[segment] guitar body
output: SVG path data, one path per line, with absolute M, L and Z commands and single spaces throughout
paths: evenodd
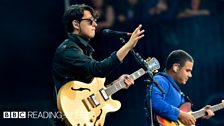
M 88 84 L 78 81 L 71 81 L 62 86 L 59 91 L 57 97 L 57 104 L 58 110 L 62 113 L 63 117 L 63 119 L 67 125 L 78 126 L 103 126 L 105 121 L 106 114 L 109 112 L 114 112 L 120 109 L 121 105 L 120 101 L 114 100 L 111 98 L 111 94 L 112 95 L 121 89 L 125 88 L 126 86 L 124 79 L 119 79 L 113 82 L 107 87 L 104 86 L 105 78 L 94 78 L 92 82 Z M 148 66 L 148 70 L 152 72 L 160 68 L 159 62 L 154 58 L 150 58 L 150 60 L 146 62 Z M 129 77 L 134 80 L 138 78 L 146 73 L 143 68 L 141 68 L 130 75 Z
M 160 116 L 156 116 L 156 119 L 160 126 L 178 126 L 178 123 L 168 120 Z
M 200 118 L 206 115 L 206 111 L 205 109 L 201 109 L 197 111 L 192 112 L 191 109 L 191 103 L 187 102 L 183 104 L 178 108 L 181 110 L 190 114 L 196 119 Z M 179 121 L 179 120 L 176 122 L 171 121 L 166 119 L 162 117 L 157 115 L 158 116 L 155 116 L 156 121 L 158 122 L 160 126 L 186 126 Z M 208 108 L 214 112 L 220 110 L 224 108 L 224 100 L 222 100 L 222 102 L 218 104 L 211 106 L 212 107 Z M 190 126 L 194 126 L 196 125 L 192 125 Z
M 105 89 L 104 82 L 105 82 L 105 78 L 94 78 L 92 82 L 88 84 L 82 82 L 76 81 L 72 81 L 67 83 L 61 87 L 58 93 L 57 98 L 57 104 L 59 111 L 63 114 L 63 118 L 65 122 L 67 125 L 78 126 L 103 126 L 104 124 L 105 118 L 107 113 L 116 111 L 120 109 L 121 105 L 120 101 L 113 100 L 110 95 L 105 101 L 105 99 L 100 91 L 100 90 Z
M 181 120 L 179 120 L 176 122 L 168 120 L 160 116 L 156 116 L 156 120 L 160 125 L 161 126 L 186 126 L 179 121 Z M 178 108 L 181 110 L 185 112 L 191 113 L 191 103 L 187 102 L 183 104 Z M 190 125 L 193 126 L 195 125 Z

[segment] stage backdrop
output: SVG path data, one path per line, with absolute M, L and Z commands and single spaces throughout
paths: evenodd
M 34 1 L 22 0 L 16 1 L 2 0 L 0 6 L 1 19 L 0 22 L 0 55 L 1 59 L 0 64 L 0 79 L 1 89 L 0 94 L 1 98 L 0 103 L 0 125 L 15 126 L 13 125 L 22 126 L 52 126 L 52 120 L 48 118 L 26 119 L 3 119 L 3 112 L 16 112 L 20 111 L 25 112 L 50 112 L 52 107 L 53 90 L 53 84 L 51 76 L 51 63 L 55 49 L 63 40 L 66 37 L 61 20 L 64 9 L 64 1 L 60 0 L 32 0 Z M 194 104 L 193 110 L 197 110 L 207 104 L 218 104 L 224 97 L 224 82 L 223 77 L 224 65 L 223 54 L 224 46 L 224 15 L 223 11 L 224 5 L 222 1 L 207 1 L 206 7 L 211 10 L 210 16 L 200 16 L 188 18 L 178 19 L 168 25 L 163 22 L 157 22 L 151 25 L 146 23 L 142 26 L 146 31 L 146 37 L 136 46 L 135 50 L 145 58 L 149 56 L 155 57 L 160 61 L 161 67 L 160 72 L 164 68 L 165 60 L 169 52 L 175 49 L 184 49 L 194 57 L 195 63 L 193 72 L 193 76 L 185 87 L 181 87 L 186 94 L 191 98 Z M 126 90 L 122 90 L 112 97 L 122 102 L 122 107 L 119 111 L 108 115 L 106 121 L 106 126 L 144 126 L 144 103 L 146 83 L 144 81 L 148 76 L 144 76 L 136 81 L 135 85 Z M 129 55 L 121 66 L 117 68 L 107 76 L 107 83 L 109 83 L 124 73 L 132 73 L 141 67 L 135 61 L 132 55 Z M 105 41 L 104 53 L 95 53 L 96 59 L 102 59 L 102 56 L 107 56 L 122 46 L 119 40 L 114 38 L 109 41 Z M 216 116 L 209 120 L 203 120 L 204 126 L 224 126 L 224 121 L 223 110 L 216 113 Z M 126 29 L 126 31 L 131 31 L 134 29 Z M 98 45 L 95 42 L 94 46 Z

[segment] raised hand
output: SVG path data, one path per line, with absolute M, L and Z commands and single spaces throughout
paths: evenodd
M 143 38 L 144 36 L 144 30 L 141 30 L 142 25 L 139 25 L 132 33 L 132 34 L 128 42 L 118 50 L 116 54 L 119 60 L 122 61 L 123 61 L 123 60 L 127 55 L 130 50 L 135 47 L 139 39 Z
M 145 30 L 141 30 L 142 25 L 140 24 L 132 33 L 132 34 L 129 40 L 126 44 L 129 45 L 127 46 L 131 48 L 131 49 L 135 47 L 139 39 L 143 38 L 144 36 L 144 34 L 143 34 Z

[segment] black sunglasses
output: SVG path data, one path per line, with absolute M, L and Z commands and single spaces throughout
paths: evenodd
M 88 20 L 86 21 L 90 22 L 90 23 L 92 26 L 93 22 L 97 23 L 97 19 L 95 18 L 90 18 L 88 19 L 80 19 L 80 21 L 84 20 Z

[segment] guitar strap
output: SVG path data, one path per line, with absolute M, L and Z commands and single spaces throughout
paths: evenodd
M 158 74 L 164 77 L 168 80 L 169 80 L 169 81 L 173 86 L 181 95 L 182 96 L 186 99 L 185 100 L 191 103 L 192 106 L 193 104 L 189 97 L 184 94 L 181 90 L 179 86 L 177 84 L 170 80 L 170 78 L 168 78 L 168 77 L 165 73 L 161 72 L 158 73 Z

